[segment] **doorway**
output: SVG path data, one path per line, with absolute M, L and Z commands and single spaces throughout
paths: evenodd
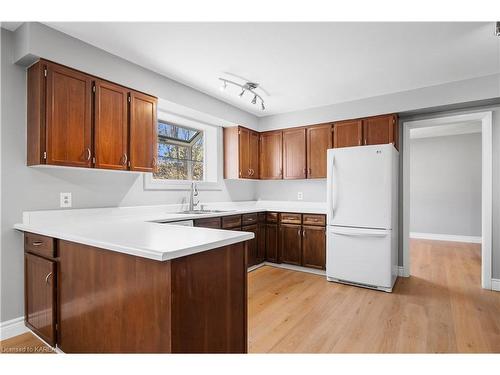
M 410 274 L 410 246 L 412 210 L 411 199 L 412 174 L 411 166 L 412 144 L 412 134 L 434 134 L 446 133 L 451 127 L 469 131 L 476 126 L 481 133 L 481 211 L 480 215 L 481 221 L 480 231 L 481 251 L 481 287 L 487 289 L 491 289 L 492 245 L 492 112 L 476 112 L 466 114 L 436 117 L 417 121 L 407 121 L 403 123 L 403 273 L 407 278 Z

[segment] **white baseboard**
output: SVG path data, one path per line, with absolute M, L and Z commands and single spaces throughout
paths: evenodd
M 492 278 L 491 281 L 491 290 L 496 291 L 500 291 L 500 279 L 496 279 Z
M 410 232 L 410 238 L 419 239 L 423 239 L 443 241 L 459 242 L 472 243 L 476 243 L 481 244 L 481 236 L 464 236 L 460 235 L 438 234 L 430 233 Z
M 407 277 L 409 276 L 405 276 L 404 271 L 404 267 L 402 266 L 398 266 L 398 276 L 401 277 Z
M 17 318 L 7 321 L 0 323 L 0 339 L 3 340 L 22 334 L 30 330 L 25 326 L 24 321 L 24 316 L 22 316 Z

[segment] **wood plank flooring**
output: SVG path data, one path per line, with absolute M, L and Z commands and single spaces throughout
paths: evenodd
M 32 353 L 37 354 L 54 353 L 53 349 L 45 344 L 40 340 L 36 336 L 29 332 L 4 340 L 0 341 L 0 353 L 5 354 L 23 354 Z
M 249 274 L 249 353 L 397 353 L 500 352 L 500 293 L 480 289 L 480 245 L 437 241 L 411 240 L 411 278 L 399 278 L 392 294 L 327 282 L 324 277 L 269 267 L 262 267 Z
M 399 278 L 392 294 L 328 282 L 321 276 L 266 266 L 249 273 L 249 353 L 389 353 L 500 352 L 500 293 L 480 289 L 480 245 L 422 240 L 411 240 L 411 278 Z M 35 347 L 49 349 L 32 334 L 28 333 L 0 342 L 2 352 L 35 352 Z

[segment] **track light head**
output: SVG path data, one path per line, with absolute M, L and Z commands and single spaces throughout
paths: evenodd
M 225 81 L 223 81 L 223 84 L 220 88 L 221 91 L 225 91 L 225 90 L 227 87 L 227 82 Z
M 239 97 L 243 97 L 244 94 L 246 90 L 244 89 L 242 89 L 241 94 L 240 92 Z
M 254 95 L 254 97 L 251 102 L 252 104 L 256 104 L 257 100 L 257 95 Z
M 495 35 L 498 37 L 500 37 L 500 21 L 498 21 L 496 22 Z
M 261 108 L 263 112 L 265 110 L 265 106 L 263 101 L 261 101 Z

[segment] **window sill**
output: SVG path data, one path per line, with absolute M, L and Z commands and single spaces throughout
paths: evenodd
M 189 191 L 191 188 L 191 183 L 194 181 L 182 180 L 168 180 L 154 179 L 152 173 L 144 173 L 144 190 L 166 190 Z M 208 190 L 218 191 L 223 189 L 223 185 L 222 181 L 218 182 L 200 181 L 195 181 L 197 185 L 197 189 L 201 191 Z

